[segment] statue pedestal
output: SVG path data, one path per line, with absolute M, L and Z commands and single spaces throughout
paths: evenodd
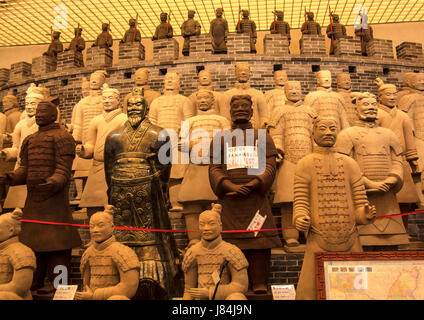
M 140 42 L 136 42 L 132 43 L 120 43 L 119 46 L 119 64 L 136 64 L 143 60 L 145 60 L 145 49 L 144 45 Z
M 96 69 L 100 68 L 111 67 L 113 62 L 113 51 L 109 48 L 90 47 L 92 48 L 87 49 L 86 60 L 86 67 Z
M 10 70 L 6 68 L 0 68 L 0 87 L 6 85 L 9 80 Z
M 392 40 L 374 39 L 373 39 L 367 43 L 367 53 L 369 57 L 371 57 L 381 59 L 394 59 L 393 47 Z
M 11 65 L 9 80 L 11 82 L 19 81 L 31 76 L 31 72 L 32 66 L 30 63 L 24 62 L 19 62 Z
M 402 42 L 400 45 L 396 46 L 396 51 L 397 59 L 402 60 L 407 60 L 412 61 L 421 60 L 421 61 L 424 59 L 423 54 L 422 44 L 420 43 L 408 42 Z
M 353 37 L 346 37 L 336 40 L 334 40 L 334 52 L 336 56 L 362 56 L 361 49 L 361 40 Z
M 264 38 L 264 54 L 268 55 L 279 56 L 285 56 L 289 55 L 289 41 L 287 36 L 284 36 L 280 34 L 266 34 Z
M 250 54 L 250 36 L 247 34 L 229 33 L 227 37 L 227 54 L 233 55 L 240 54 Z
M 154 59 L 165 60 L 173 60 L 178 59 L 179 55 L 179 43 L 174 38 L 171 38 L 167 39 L 153 40 L 153 55 Z
M 55 70 L 59 71 L 76 68 L 83 67 L 84 67 L 83 56 L 81 52 L 76 52 L 72 50 L 68 50 L 58 54 L 57 61 L 57 69 Z
M 310 55 L 326 55 L 326 51 L 325 36 L 321 35 L 312 35 L 304 34 L 300 40 L 299 39 L 300 50 L 301 54 Z
M 52 57 L 42 55 L 44 56 L 37 57 L 32 59 L 32 75 L 36 77 L 56 70 L 57 64 L 57 63 Z
M 191 36 L 190 39 L 190 47 L 189 56 L 197 57 L 199 56 L 208 55 L 212 54 L 212 40 L 210 35 L 208 34 L 202 34 L 204 35 L 195 36 Z

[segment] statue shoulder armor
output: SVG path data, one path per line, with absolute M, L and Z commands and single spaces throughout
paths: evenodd
M 113 261 L 117 264 L 118 268 L 124 272 L 126 272 L 133 269 L 139 269 L 140 267 L 140 263 L 136 254 L 131 248 L 122 244 L 118 242 L 114 242 L 111 246 L 112 247 L 113 246 L 114 253 L 113 256 Z
M 226 253 L 225 258 L 229 261 L 230 265 L 236 269 L 236 271 L 239 271 L 243 269 L 248 267 L 248 262 L 246 258 L 240 249 L 236 246 L 227 242 L 224 242 L 225 248 Z

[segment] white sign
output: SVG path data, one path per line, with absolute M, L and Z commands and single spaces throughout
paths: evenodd
M 294 285 L 271 285 L 272 293 L 274 301 L 275 300 L 295 300 L 296 294 L 295 290 Z
M 259 169 L 259 165 L 258 156 L 257 146 L 243 146 L 229 147 L 227 144 L 226 162 L 227 166 L 227 170 L 242 168 Z
M 261 229 L 263 225 L 265 220 L 266 220 L 267 216 L 262 216 L 259 214 L 259 210 L 258 210 L 250 223 L 247 229 L 248 230 L 259 230 Z M 259 231 L 255 231 L 254 234 L 255 238 L 257 236 L 258 232 Z
M 77 285 L 58 285 L 53 300 L 74 300 L 74 297 L 78 287 Z

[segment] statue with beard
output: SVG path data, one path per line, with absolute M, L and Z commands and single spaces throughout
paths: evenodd
M 171 164 L 162 164 L 159 160 L 160 148 L 168 143 L 168 133 L 160 127 L 151 123 L 146 116 L 149 110 L 147 103 L 143 96 L 143 89 L 134 88 L 131 97 L 128 101 L 127 110 L 128 120 L 123 127 L 111 132 L 106 139 L 104 153 L 104 163 L 106 180 L 108 187 L 108 203 L 115 207 L 114 222 L 115 226 L 124 227 L 159 229 L 171 229 L 168 214 L 167 201 L 167 193 Z M 150 278 L 156 281 L 172 295 L 173 279 L 176 273 L 175 258 L 177 253 L 172 233 L 128 230 L 116 230 L 116 239 L 134 250 L 141 262 L 140 279 Z

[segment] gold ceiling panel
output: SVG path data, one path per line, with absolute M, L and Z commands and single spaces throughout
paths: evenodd
M 230 32 L 234 31 L 239 18 L 239 9 L 250 9 L 250 17 L 256 22 L 257 30 L 268 30 L 274 18 L 272 10 L 284 10 L 286 20 L 292 28 L 299 28 L 304 21 L 304 10 L 315 12 L 315 20 L 325 27 L 330 23 L 329 8 L 340 16 L 341 22 L 346 25 L 353 25 L 361 7 L 365 7 L 368 14 L 368 22 L 372 24 L 385 23 L 424 21 L 424 0 L 361 0 L 328 0 L 324 1 L 316 0 L 233 0 L 90 0 L 64 0 L 60 1 L 36 0 L 0 0 L 0 46 L 6 46 L 36 44 L 45 44 L 51 42 L 50 33 L 51 28 L 62 32 L 61 38 L 63 42 L 69 42 L 73 37 L 73 30 L 79 24 L 83 29 L 83 37 L 88 41 L 93 41 L 99 35 L 102 22 L 111 22 L 111 33 L 114 39 L 120 39 L 128 28 L 128 20 L 138 15 L 139 29 L 143 37 L 152 37 L 159 20 L 160 12 L 170 12 L 170 22 L 174 29 L 174 34 L 180 35 L 180 27 L 187 18 L 187 10 L 196 10 L 195 19 L 199 21 L 202 27 L 202 33 L 208 32 L 211 20 L 215 18 L 214 12 L 217 7 L 224 7 L 224 16 L 228 21 Z

